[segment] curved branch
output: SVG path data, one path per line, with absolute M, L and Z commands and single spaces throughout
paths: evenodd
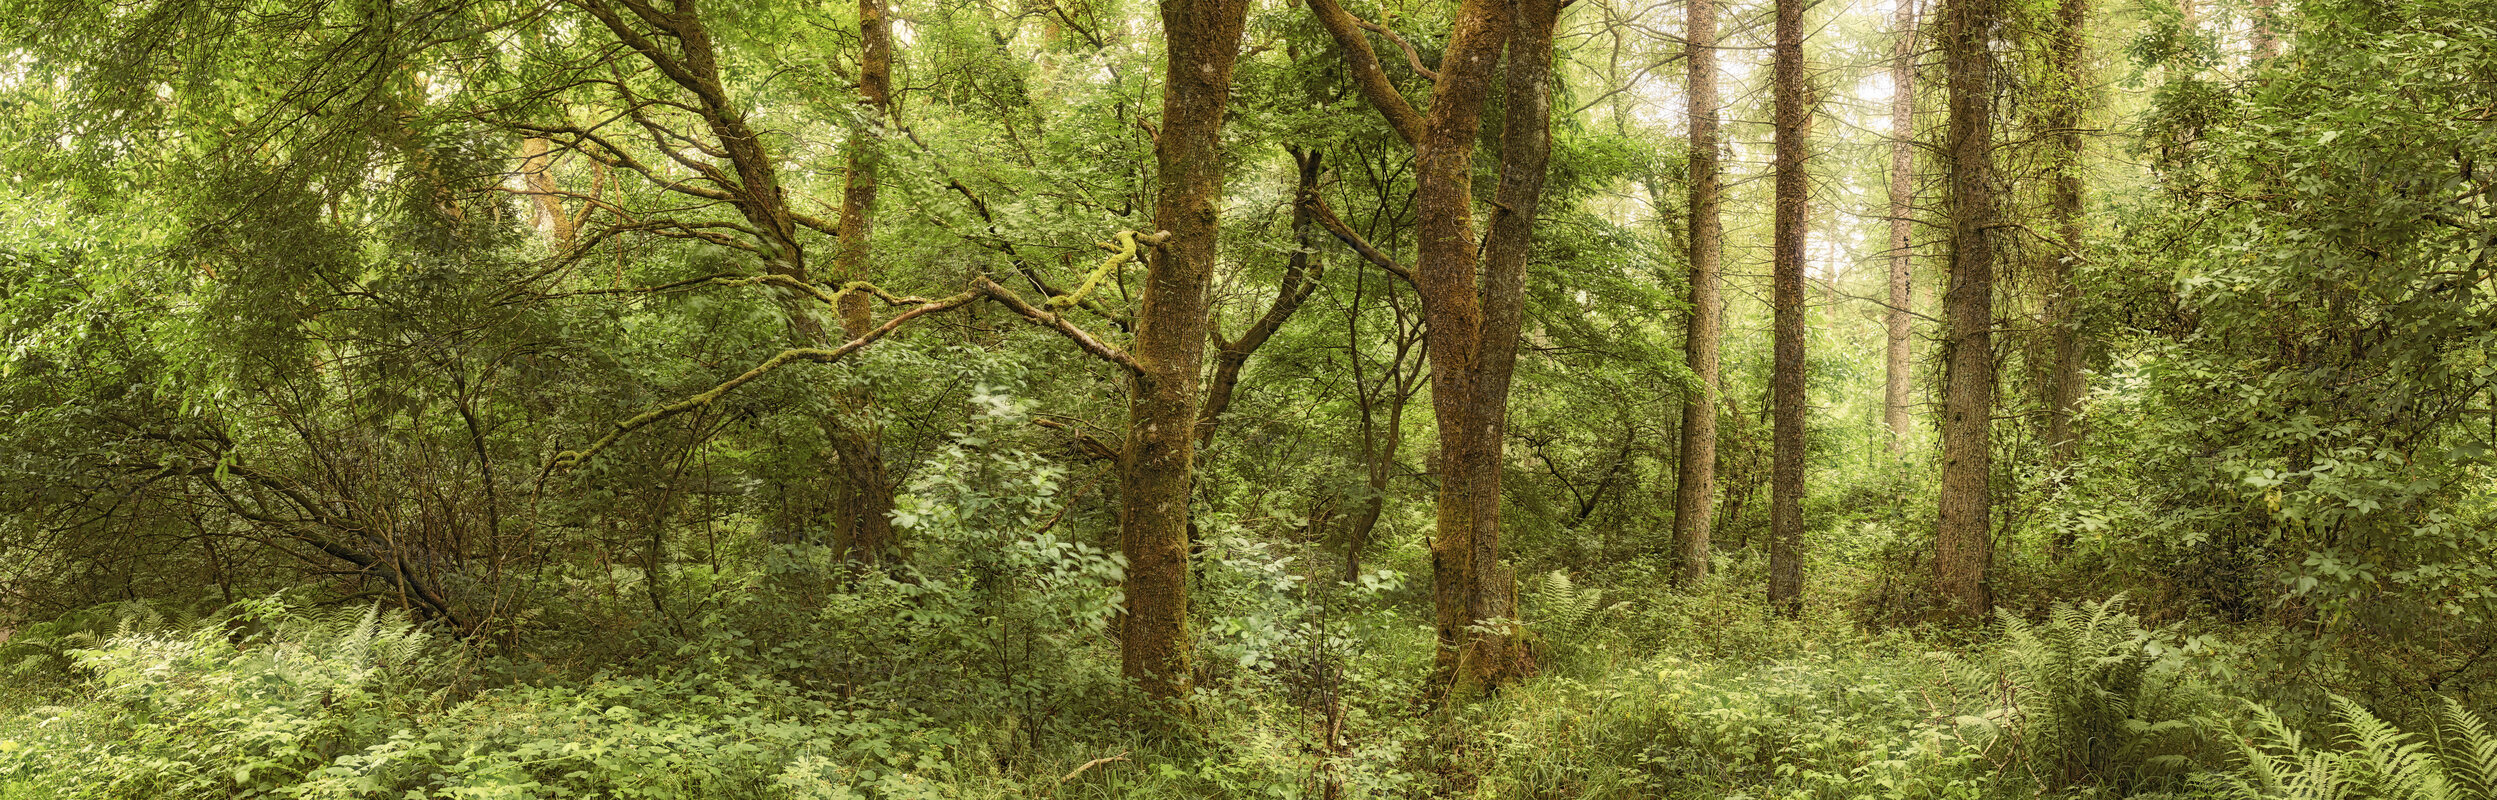
M 1120 348 L 1106 343 L 1060 316 L 1032 305 L 1011 290 L 995 283 L 984 276 L 973 279 L 973 290 L 994 299 L 1019 315 L 1058 332 L 1087 352 L 1121 367 L 1136 375 L 1144 374 L 1141 365 Z
M 1364 23 L 1345 10 L 1334 0 L 1309 0 L 1309 6 L 1344 52 L 1357 86 L 1363 95 L 1386 119 L 1392 128 L 1409 144 L 1420 143 L 1426 122 L 1388 78 L 1375 51 L 1362 33 Z
M 559 452 L 549 464 L 548 471 L 570 470 L 602 451 L 626 434 L 670 417 L 707 406 L 734 389 L 789 364 L 797 362 L 832 363 L 888 335 L 910 320 L 923 315 L 950 310 L 978 300 L 983 295 L 975 290 L 927 302 L 895 316 L 884 324 L 835 348 L 793 348 L 785 350 L 751 369 L 708 390 L 671 404 L 647 411 L 615 425 L 615 429 L 583 450 Z
M 1418 54 L 1417 48 L 1409 40 L 1382 24 L 1374 23 L 1355 17 L 1354 21 L 1362 28 L 1385 36 L 1398 45 L 1407 57 L 1409 65 L 1413 70 L 1435 83 L 1438 79 L 1437 71 L 1424 66 Z
M 1366 260 L 1411 285 L 1415 279 L 1412 270 L 1396 262 L 1393 258 L 1369 243 L 1356 231 L 1334 214 L 1325 201 L 1314 192 L 1303 194 L 1301 204 L 1312 211 L 1316 221 L 1330 233 Z
M 1081 304 L 1102 285 L 1105 278 L 1138 257 L 1143 246 L 1159 247 L 1173 235 L 1166 230 L 1148 236 L 1138 236 L 1134 231 L 1122 231 L 1118 236 L 1120 244 L 1115 246 L 1103 242 L 1099 245 L 1112 251 L 1113 255 L 1098 268 L 1073 293 L 1047 298 L 1046 305 L 1051 308 L 1067 308 Z

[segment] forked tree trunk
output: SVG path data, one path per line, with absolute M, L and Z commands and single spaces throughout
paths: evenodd
M 1719 356 L 1723 308 L 1719 282 L 1722 244 L 1718 117 L 1719 107 L 1716 42 L 1716 0 L 1688 0 L 1686 32 L 1689 73 L 1687 98 L 1689 123 L 1689 222 L 1688 258 L 1692 313 L 1686 330 L 1685 357 L 1698 385 L 1695 392 L 1685 393 L 1682 412 L 1674 535 L 1679 581 L 1688 586 L 1704 579 L 1709 568 L 1713 502 L 1717 460 L 1717 412 L 1720 377 Z
M 1768 598 L 1773 611 L 1791 617 L 1800 613 L 1802 513 L 1806 397 L 1804 261 L 1809 220 L 1806 139 L 1811 116 L 1802 69 L 1803 0 L 1777 0 L 1773 76 L 1775 180 L 1773 255 L 1774 362 L 1773 367 L 1773 454 L 1770 514 L 1771 526 Z
M 1131 353 L 1139 368 L 1130 402 L 1128 439 L 1120 460 L 1122 550 L 1128 561 L 1126 580 L 1127 616 L 1121 637 L 1123 674 L 1157 699 L 1183 696 L 1189 685 L 1188 593 L 1188 505 L 1193 468 L 1200 371 L 1203 365 L 1221 186 L 1221 129 L 1245 20 L 1246 0 L 1163 0 L 1160 9 L 1166 45 L 1162 126 L 1156 147 L 1159 183 L 1154 219 L 1172 237 L 1152 254 Z
M 1913 200 L 1914 116 L 1918 0 L 1895 0 L 1896 45 L 1890 70 L 1892 85 L 1890 165 L 1888 179 L 1888 307 L 1885 311 L 1886 342 L 1884 419 L 1889 435 L 1885 450 L 1896 455 L 1910 429 L 1911 348 L 1913 292 L 1911 276 Z
M 1311 0 L 1312 9 L 1348 56 L 1357 88 L 1415 150 L 1417 255 L 1413 276 L 1426 323 L 1434 412 L 1438 424 L 1440 484 L 1433 547 L 1437 680 L 1458 698 L 1511 681 L 1531 670 L 1531 660 L 1503 621 L 1514 619 L 1514 578 L 1498 563 L 1501 474 L 1506 403 L 1521 325 L 1524 267 L 1548 162 L 1553 32 L 1559 9 L 1558 0 L 1464 0 L 1452 25 L 1427 115 L 1413 109 L 1387 78 L 1358 21 L 1331 0 Z M 1472 160 L 1484 106 L 1501 74 L 1502 51 L 1507 52 L 1499 186 L 1494 191 L 1491 230 L 1478 242 L 1473 216 Z
M 1267 310 L 1237 339 L 1224 339 L 1218 327 L 1208 330 L 1216 345 L 1215 366 L 1197 420 L 1198 450 L 1209 448 L 1235 396 L 1245 364 L 1297 311 L 1316 289 L 1323 274 L 1323 263 L 1311 261 L 1315 243 L 1314 216 L 1307 204 L 1295 202 L 1291 225 L 1295 249 L 1287 259 L 1285 273 Z M 1318 151 L 1290 150 L 1297 167 L 1295 199 L 1315 193 L 1322 173 L 1323 154 Z
M 1997 211 L 1991 169 L 1992 143 L 1991 101 L 1994 85 L 1988 32 L 2000 21 L 1994 0 L 1945 0 L 1943 36 L 1949 93 L 1949 127 L 1944 151 L 1949 162 L 1948 200 L 1951 225 L 1943 345 L 1945 384 L 1935 569 L 1940 612 L 1948 619 L 1975 623 L 1989 609 L 1991 421 L 1995 389 L 1992 337 L 1994 262 L 1992 226 Z

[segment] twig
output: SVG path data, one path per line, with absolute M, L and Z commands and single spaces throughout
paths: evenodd
M 1091 768 L 1109 763 L 1127 761 L 1128 752 L 1123 752 L 1118 755 L 1091 760 L 1080 766 L 1059 779 L 1058 785 L 1064 785 Z

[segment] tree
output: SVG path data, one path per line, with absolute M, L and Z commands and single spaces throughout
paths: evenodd
M 2085 389 L 2077 312 L 2083 292 L 2074 275 L 2084 252 L 2083 179 L 2081 174 L 2085 140 L 2079 128 L 2091 85 L 2083 39 L 2089 14 L 2088 0 L 2060 0 L 2049 44 L 2050 67 L 2057 77 L 2043 120 L 2044 134 L 2054 145 L 2048 170 L 2048 213 L 2057 242 L 2042 255 L 2042 274 L 2047 275 L 2046 324 L 2052 359 L 2048 378 L 2047 421 L 2044 439 L 2049 449 L 2049 464 L 2057 466 L 2068 464 L 2078 452 L 2079 436 L 2073 425 Z
M 1884 316 L 1886 336 L 1885 363 L 1884 419 L 1888 432 L 1886 451 L 1897 454 L 1910 426 L 1911 347 L 1913 295 L 1911 270 L 1913 253 L 1912 234 L 1915 193 L 1913 184 L 1915 83 L 1917 78 L 1918 0 L 1895 0 L 1894 26 L 1896 42 L 1889 73 L 1892 86 L 1888 183 L 1888 297 Z
M 1499 563 L 1502 460 L 1506 406 L 1522 322 L 1524 272 L 1550 151 L 1550 109 L 1554 31 L 1560 4 L 1551 0 L 1465 0 L 1456 12 L 1426 114 L 1413 108 L 1391 82 L 1363 33 L 1366 24 L 1331 0 L 1313 0 L 1311 8 L 1347 57 L 1359 91 L 1415 153 L 1417 261 L 1411 272 L 1426 323 L 1433 405 L 1438 428 L 1440 482 L 1432 544 L 1438 679 L 1456 694 L 1500 685 L 1523 675 L 1531 666 L 1520 643 L 1502 621 L 1515 619 L 1515 580 Z M 1499 78 L 1506 78 L 1498 186 L 1492 194 L 1493 220 L 1479 240 L 1475 233 L 1471 163 L 1484 107 Z
M 1166 49 L 1162 126 L 1155 145 L 1159 182 L 1155 223 L 1172 238 L 1152 255 L 1132 348 L 1136 364 L 1126 447 L 1120 457 L 1122 548 L 1127 559 L 1127 616 L 1121 640 L 1123 673 L 1155 697 L 1176 697 L 1187 689 L 1190 641 L 1187 632 L 1188 526 L 1201 372 L 1208 329 L 1209 294 L 1215 263 L 1223 157 L 1221 134 L 1248 3 L 1244 0 L 1162 0 L 1161 11 Z
M 834 279 L 840 284 L 878 280 L 870 264 L 871 235 L 879 186 L 878 142 L 883 122 L 890 112 L 891 30 L 885 0 L 859 0 L 860 55 L 858 88 L 861 124 L 852 127 L 847 145 L 845 183 L 839 222 Z M 864 391 L 843 398 L 849 409 L 832 432 L 834 449 L 842 467 L 841 497 L 836 509 L 836 541 L 849 558 L 870 563 L 882 560 L 895 545 L 892 528 L 893 488 L 886 473 L 879 431 Z M 843 330 L 854 339 L 873 328 L 871 299 L 866 293 L 850 293 L 837 310 Z
M 1777 0 L 1773 74 L 1775 173 L 1773 256 L 1774 356 L 1772 390 L 1774 406 L 1769 597 L 1772 608 L 1788 617 L 1800 614 L 1802 512 L 1806 416 L 1804 263 L 1809 221 L 1806 139 L 1812 114 L 1803 77 L 1803 0 Z
M 1944 616 L 1966 622 L 1980 621 L 1989 608 L 1991 421 L 1996 386 L 1992 340 L 1996 198 L 1992 181 L 1992 98 L 1995 84 L 1989 47 L 1991 31 L 2002 22 L 1994 0 L 1944 0 L 1943 45 L 1948 88 L 1948 128 L 1942 152 L 1948 164 L 1948 287 L 1944 298 L 1942 459 L 1935 558 L 1936 584 Z
M 1703 579 L 1708 571 L 1716 461 L 1717 411 L 1720 376 L 1719 347 L 1724 306 L 1719 287 L 1722 244 L 1716 36 L 1715 0 L 1689 0 L 1685 36 L 1688 42 L 1689 214 L 1688 261 L 1692 311 L 1685 338 L 1685 357 L 1695 379 L 1696 390 L 1684 393 L 1674 529 L 1680 580 L 1688 585 Z

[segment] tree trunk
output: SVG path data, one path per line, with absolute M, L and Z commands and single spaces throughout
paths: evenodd
M 2279 42 L 2277 32 L 2277 0 L 2253 0 L 2253 27 L 2252 31 L 2253 57 L 2259 62 L 2276 57 L 2279 53 Z
M 1356 354 L 1351 358 L 1356 406 L 1360 415 L 1362 450 L 1368 495 L 1348 525 L 1345 538 L 1344 579 L 1349 582 L 1360 578 L 1361 556 L 1369 544 L 1387 500 L 1386 490 L 1392 479 L 1403 434 L 1402 416 L 1420 380 L 1416 366 L 1407 359 L 1418 358 L 1423 331 L 1407 326 L 1402 308 L 1390 295 L 1389 302 L 1397 317 L 1393 357 L 1375 389 L 1363 373 L 1362 359 Z M 1347 315 L 1348 341 L 1363 341 L 1359 326 L 1365 282 L 1356 279 L 1351 309 Z M 1384 423 L 1378 420 L 1377 406 L 1383 401 L 1388 406 Z
M 1720 376 L 1719 359 L 1723 306 L 1720 290 L 1721 200 L 1718 121 L 1719 105 L 1716 44 L 1716 0 L 1689 0 L 1686 29 L 1689 70 L 1688 106 L 1689 128 L 1689 277 L 1692 312 L 1686 332 L 1685 356 L 1698 384 L 1697 391 L 1686 393 L 1683 401 L 1674 537 L 1680 582 L 1688 586 L 1704 579 L 1709 568 L 1712 500 L 1717 462 L 1717 411 Z
M 1914 89 L 1916 78 L 1917 7 L 1915 0 L 1896 0 L 1897 41 L 1890 73 L 1893 86 L 1888 197 L 1889 202 L 1888 307 L 1885 312 L 1886 342 L 1886 372 L 1884 418 L 1889 434 L 1886 451 L 1897 455 L 1910 427 L 1911 346 L 1913 293 L 1911 278 L 1914 138 Z
M 1803 0 L 1777 0 L 1773 77 L 1775 128 L 1775 187 L 1773 249 L 1774 360 L 1772 384 L 1774 408 L 1770 555 L 1768 601 L 1777 613 L 1790 617 L 1800 614 L 1802 514 L 1800 504 L 1803 493 L 1806 397 L 1804 264 L 1809 219 L 1805 140 L 1811 116 L 1802 72 Z
M 2077 315 L 2082 292 L 2074 275 L 2083 252 L 2083 188 L 2081 165 L 2085 141 L 2078 129 L 2090 95 L 2091 77 L 2086 64 L 2083 35 L 2089 14 L 2088 0 L 2061 0 L 2050 51 L 2062 83 L 2045 120 L 2048 136 L 2057 145 L 2050 168 L 2049 213 L 2061 243 L 2046 254 L 2049 283 L 2046 313 L 2053 358 L 2049 379 L 2048 418 L 2045 435 L 2051 467 L 2066 467 L 2077 454 L 2079 441 L 2074 419 L 2085 391 Z M 2071 537 L 2060 534 L 2052 544 L 2052 552 L 2058 557 L 2069 550 Z
M 1944 44 L 1949 90 L 1949 127 L 1944 151 L 1949 162 L 1948 196 L 1951 225 L 1943 346 L 1945 369 L 1944 412 L 1935 569 L 1941 611 L 1947 619 L 1975 623 L 1989 609 L 1991 421 L 1995 388 L 1992 345 L 1994 257 L 1991 229 L 1996 213 L 1991 165 L 1992 149 L 1991 101 L 1994 85 L 1988 32 L 2000 21 L 1993 0 L 1944 0 Z
M 1203 365 L 1222 173 L 1220 134 L 1247 8 L 1246 0 L 1163 0 L 1160 10 L 1166 42 L 1166 67 L 1161 130 L 1156 146 L 1159 186 L 1155 210 L 1156 225 L 1172 237 L 1152 254 L 1131 353 L 1139 368 L 1130 402 L 1128 441 L 1121 458 L 1121 545 L 1128 562 L 1126 580 L 1127 616 L 1121 637 L 1123 674 L 1156 698 L 1183 696 L 1189 687 L 1188 578 L 1188 504 L 1193 468 L 1200 371 Z
M 523 167 L 524 183 L 530 193 L 537 217 L 541 218 L 554 241 L 554 250 L 559 253 L 568 251 L 574 246 L 575 234 L 571 218 L 566 213 L 551 171 L 552 159 L 549 153 L 550 140 L 540 137 L 530 137 L 523 140 Z
M 1511 632 L 1494 621 L 1514 618 L 1514 580 L 1498 563 L 1501 470 L 1506 403 L 1522 316 L 1523 272 L 1548 161 L 1553 29 L 1560 9 L 1557 0 L 1464 0 L 1451 27 L 1427 116 L 1414 110 L 1386 77 L 1357 20 L 1331 0 L 1312 0 L 1310 6 L 1347 55 L 1356 86 L 1415 152 L 1417 257 L 1413 275 L 1426 323 L 1433 402 L 1440 443 L 1437 525 L 1432 541 L 1438 679 L 1455 699 L 1509 682 L 1531 670 L 1531 661 Z M 1488 234 L 1477 242 L 1473 217 L 1472 161 L 1483 110 L 1499 72 L 1503 49 L 1508 52 L 1499 185 L 1493 195 L 1494 217 Z
M 846 183 L 841 211 L 834 277 L 840 283 L 875 280 L 870 260 L 870 237 L 879 185 L 877 141 L 890 104 L 891 32 L 884 0 L 859 0 L 861 43 L 859 102 L 867 122 L 851 132 L 847 148 Z M 877 563 L 898 552 L 892 529 L 893 488 L 882 459 L 880 427 L 875 423 L 871 397 L 863 390 L 842 398 L 844 412 L 829 428 L 842 475 L 835 534 L 842 553 L 854 562 Z M 874 327 L 870 299 L 864 291 L 845 294 L 838 312 L 843 330 L 853 339 Z

